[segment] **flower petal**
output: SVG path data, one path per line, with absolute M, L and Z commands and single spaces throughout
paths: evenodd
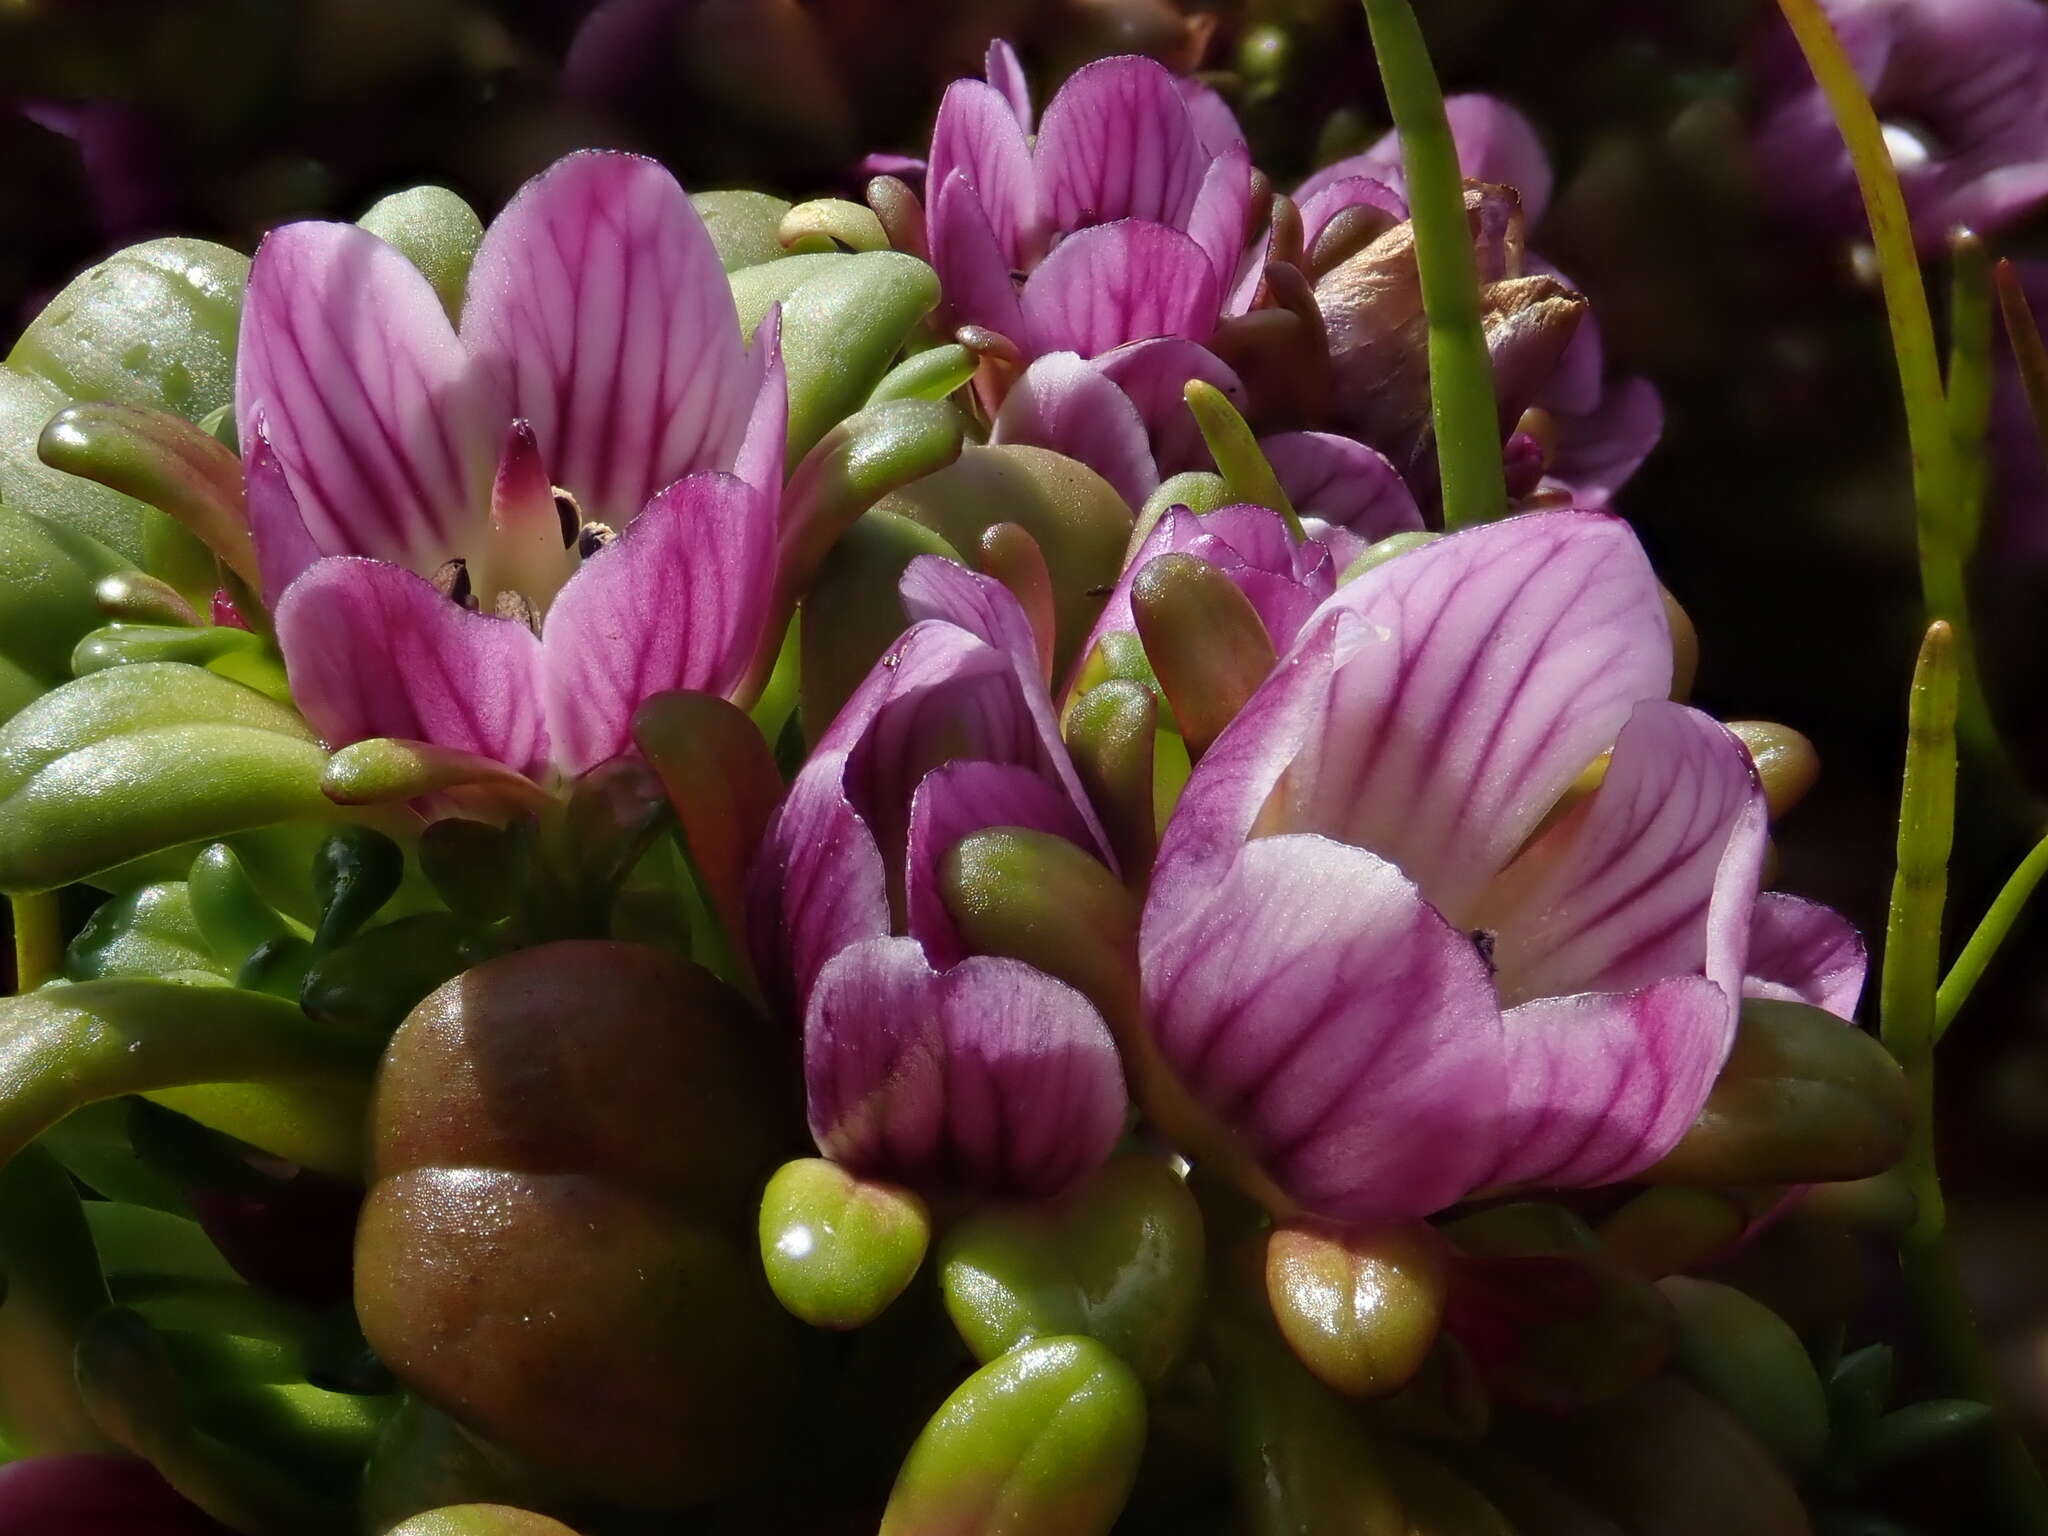
M 1013 697 L 1003 705 L 1003 716 L 1020 709 L 1036 751 L 1015 744 L 1006 755 L 993 752 L 959 752 L 1030 765 L 1063 786 L 1089 832 L 1094 850 L 1114 867 L 1105 835 L 1068 756 L 1041 668 L 1035 635 L 1020 601 L 1000 582 L 935 555 L 913 558 L 899 582 L 899 593 L 912 620 L 942 620 L 981 640 L 1003 660 L 1016 684 Z M 988 740 L 1017 740 L 1021 721 L 1005 717 L 1000 730 L 987 732 Z
M 229 1530 L 183 1498 L 150 1463 L 136 1456 L 82 1453 L 25 1458 L 0 1467 L 0 1536 L 175 1536 L 229 1536 Z
M 1035 157 L 1051 226 L 1064 232 L 1132 217 L 1184 229 L 1209 163 L 1174 75 L 1153 59 L 1127 55 L 1096 61 L 1073 73 L 1048 105 L 1037 137 Z
M 1554 176 L 1539 136 L 1528 118 L 1501 99 L 1478 94 L 1447 96 L 1445 106 L 1463 175 L 1467 180 L 1510 186 L 1520 194 L 1521 205 L 1531 226 L 1540 220 L 1547 209 L 1554 186 Z M 1294 195 L 1303 202 L 1344 177 L 1363 175 L 1384 181 L 1398 189 L 1405 189 L 1405 172 L 1397 133 L 1389 132 L 1362 154 L 1328 165 L 1305 180 Z
M 1597 513 L 1533 514 L 1453 534 L 1372 570 L 1338 591 L 1196 768 L 1167 834 L 1219 853 L 1254 831 L 1318 831 L 1392 858 L 1454 923 L 1465 926 L 1475 899 L 1582 769 L 1612 743 L 1636 703 L 1669 693 L 1672 657 L 1660 587 L 1627 526 Z
M 947 87 L 934 126 L 927 172 L 927 187 L 943 189 L 958 176 L 965 181 L 994 234 L 1005 271 L 1023 268 L 1042 253 L 1044 237 L 1038 178 L 1026 138 L 1027 128 L 1004 92 L 979 80 L 961 79 Z M 936 221 L 930 232 L 934 251 L 939 247 L 939 233 Z
M 1409 210 L 1405 199 L 1383 180 L 1364 175 L 1347 175 L 1328 180 L 1311 193 L 1305 187 L 1297 194 L 1302 225 L 1304 249 L 1313 251 L 1316 240 L 1338 214 L 1352 207 L 1369 207 L 1385 213 L 1389 227 L 1409 218 Z
M 781 304 L 771 304 L 754 336 L 748 356 L 758 382 L 745 434 L 732 467 L 734 473 L 761 494 L 771 508 L 779 508 L 788 440 L 789 407 L 786 370 L 781 351 Z
M 1750 928 L 1745 996 L 1805 1002 L 1852 1020 L 1860 1000 L 1868 969 L 1868 953 L 1861 935 L 1841 915 L 1822 905 L 1777 891 L 1758 895 Z
M 1215 272 L 1220 293 L 1233 279 L 1245 250 L 1252 190 L 1250 153 L 1244 145 L 1236 143 L 1217 156 L 1208 167 L 1188 219 L 1187 232 L 1206 253 Z
M 632 713 L 648 696 L 677 689 L 723 695 L 738 683 L 759 641 L 769 602 L 775 535 L 773 508 L 755 489 L 733 475 L 698 474 L 679 481 L 657 495 L 616 541 L 593 556 L 563 587 L 544 623 L 546 709 L 557 762 L 565 773 L 578 774 L 629 748 Z
M 1673 975 L 1706 972 L 1732 1000 L 1739 991 L 1768 822 L 1763 789 L 1748 751 L 1722 725 L 1688 706 L 1659 700 L 1639 704 L 1617 740 L 1602 785 L 1517 859 L 1479 901 L 1475 922 L 1495 933 L 1494 959 L 1504 1003 L 1588 991 L 1625 992 Z
M 390 245 L 354 225 L 299 222 L 271 232 L 256 253 L 243 306 L 237 362 L 236 404 L 239 421 L 263 419 L 314 543 L 324 551 L 372 556 L 430 571 L 462 549 L 484 520 L 498 432 L 478 410 L 464 352 L 431 285 L 415 266 Z
M 1420 510 L 1405 481 L 1386 457 L 1356 440 L 1334 434 L 1304 431 L 1277 434 L 1261 439 L 1260 446 L 1300 517 L 1317 519 L 1334 528 L 1346 529 L 1368 544 L 1397 533 L 1423 529 Z
M 1343 1220 L 1388 1221 L 1427 1216 L 1468 1194 L 1497 1155 L 1492 1130 L 1503 1091 L 1501 1020 L 1483 961 L 1470 937 L 1450 927 L 1397 868 L 1373 854 L 1312 835 L 1261 838 L 1246 845 L 1220 881 L 1195 881 L 1163 866 L 1142 920 L 1141 963 L 1149 1026 L 1167 1062 L 1197 1101 L 1238 1134 L 1281 1189 L 1316 1213 Z
M 979 196 L 963 171 L 957 170 L 943 180 L 930 183 L 938 189 L 929 215 L 929 240 L 932 265 L 941 279 L 945 312 L 952 326 L 979 325 L 1025 345 L 1025 324 L 1010 263 Z
M 1558 440 L 1555 456 L 1545 476 L 1546 482 L 1569 491 L 1576 506 L 1595 508 L 1606 504 L 1641 466 L 1661 441 L 1665 413 L 1658 390 L 1646 379 L 1629 378 L 1609 388 L 1600 404 L 1589 414 L 1557 416 Z
M 755 403 L 755 374 L 745 358 L 730 288 L 704 223 L 672 176 L 653 160 L 614 152 L 584 151 L 564 157 L 525 185 L 487 231 L 470 273 L 461 331 L 504 419 L 529 420 L 555 483 L 575 493 L 590 517 L 621 527 L 657 492 L 692 471 L 732 467 Z
M 1728 1053 L 1734 1009 L 1727 993 L 1701 976 L 1669 978 L 1633 992 L 1539 998 L 1506 1012 L 1508 1106 L 1502 1126 L 1501 1157 L 1485 1182 L 1578 1186 L 1617 1182 L 1648 1166 L 1669 1151 L 1697 1119 Z
M 1019 444 L 1052 449 L 1089 466 L 1104 478 L 1133 509 L 1140 507 L 1160 482 L 1143 421 L 1131 399 L 1097 367 L 1069 351 L 1047 353 L 1033 361 L 1009 391 L 994 420 L 989 439 L 992 444 Z
M 323 555 L 307 528 L 286 473 L 269 439 L 266 414 L 260 412 L 244 427 L 251 440 L 245 454 L 245 501 L 251 536 L 256 550 L 262 598 L 273 605 L 296 577 Z
M 1065 239 L 1026 281 L 1021 300 L 1027 342 L 1035 354 L 1068 349 L 1090 359 L 1121 344 L 1150 337 L 1180 336 L 1199 343 L 1209 339 L 1218 315 L 1218 281 L 1205 253 L 1188 235 L 1163 225 L 1126 220 L 1086 229 Z
M 985 56 L 984 78 L 1005 99 L 1022 130 L 1028 135 L 1033 127 L 1034 111 L 1029 84 L 1020 61 L 1012 45 L 1006 39 L 996 38 L 991 41 Z
M 1024 767 L 980 761 L 954 761 L 932 771 L 919 783 L 912 799 L 906 858 L 906 901 L 909 935 L 918 941 L 933 964 L 942 969 L 963 960 L 968 953 L 944 902 L 939 879 L 942 860 L 965 836 L 990 827 L 1020 827 L 1053 833 L 1086 847 L 1092 836 L 1065 792 L 1041 773 Z
M 1191 76 L 1177 76 L 1176 83 L 1186 104 L 1199 141 L 1204 151 L 1212 156 L 1224 153 L 1230 146 L 1247 142 L 1246 134 L 1223 97 L 1215 88 Z
M 1246 389 L 1236 373 L 1205 347 L 1179 337 L 1155 337 L 1121 345 L 1094 359 L 1093 366 L 1125 392 L 1142 418 L 1160 479 L 1185 470 L 1213 468 L 1213 461 L 1184 395 L 1186 383 L 1198 379 L 1213 385 L 1242 411 L 1246 404 Z
M 859 1173 L 923 1187 L 1042 1197 L 1067 1188 L 1104 1161 L 1122 1131 L 1127 1101 L 1115 1047 L 1100 1017 L 1081 994 L 1017 961 L 977 955 L 944 972 L 934 972 L 914 940 L 883 938 L 848 949 L 824 969 L 809 1003 L 805 1025 L 805 1069 L 811 1130 L 822 1152 Z
M 355 557 L 332 557 L 314 563 L 287 589 L 273 611 L 294 700 L 327 744 L 335 748 L 374 736 L 410 739 L 487 756 L 529 775 L 538 776 L 547 765 L 548 736 L 541 712 L 541 644 L 525 624 L 474 613 L 452 601 L 423 578 L 399 566 Z

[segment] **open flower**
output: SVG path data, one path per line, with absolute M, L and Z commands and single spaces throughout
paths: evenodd
M 1673 661 L 1658 584 L 1627 527 L 1598 513 L 1540 513 L 1452 535 L 1367 572 L 1311 616 L 1291 651 L 1197 766 L 1163 839 L 1140 941 L 1148 1029 L 1194 1102 L 1233 1136 L 1283 1201 L 1336 1219 L 1395 1220 L 1430 1215 L 1482 1187 L 1527 1183 L 1580 1186 L 1623 1179 L 1661 1157 L 1694 1122 L 1732 1043 L 1754 922 L 1766 928 L 1780 996 L 1827 986 L 1802 966 L 1831 967 L 1840 997 L 1844 926 L 1825 909 L 1758 900 L 1766 808 L 1754 767 L 1741 743 L 1708 716 L 1668 700 Z M 1579 775 L 1611 751 L 1599 788 L 1561 808 Z
M 740 683 L 760 642 L 772 587 L 787 405 L 774 316 L 748 352 L 715 248 L 681 187 L 651 160 L 595 151 L 569 156 L 528 183 L 487 231 L 471 270 L 459 328 L 451 325 L 427 279 L 391 246 L 353 225 L 301 222 L 267 236 L 253 263 L 240 340 L 237 399 L 260 572 L 297 702 L 330 745 L 394 735 L 489 757 L 528 774 L 581 772 L 626 748 L 631 711 L 646 696 L 677 687 L 723 694 Z
M 1172 73 L 1151 59 L 1126 55 L 1086 65 L 1065 82 L 1034 129 L 1032 103 L 1014 53 L 1000 41 L 989 50 L 988 80 L 963 79 L 948 87 L 934 127 L 926 183 L 928 243 L 954 325 L 978 325 L 1007 337 L 1028 357 L 1064 350 L 1091 359 L 1124 343 L 1163 336 L 1201 343 L 1212 333 L 1241 260 L 1252 191 L 1250 156 L 1228 115 L 1198 97 L 1194 106 Z
M 1058 833 L 1106 858 L 1104 838 L 1060 739 L 1028 620 L 1003 586 L 935 556 L 912 561 L 901 586 L 913 623 L 824 732 L 771 824 L 752 881 L 754 943 L 762 975 L 789 977 L 803 1016 L 809 1123 L 821 1151 L 858 1172 L 910 1184 L 1040 1194 L 1062 1189 L 1101 1163 L 1122 1130 L 1126 1098 L 1116 1050 L 1102 1018 L 1079 992 L 1016 960 L 968 954 L 940 894 L 940 860 L 967 834 L 996 825 Z
M 2040 86 L 2048 61 L 2048 10 L 2033 0 L 1824 0 L 1824 6 L 1883 124 L 1922 250 L 1938 250 L 1951 230 L 1960 227 L 1990 235 L 2048 201 L 2048 95 Z M 1756 131 L 1756 168 L 1787 218 L 1840 237 L 1862 233 L 1864 217 L 1856 180 L 1830 111 L 1787 28 L 1775 25 L 1763 62 L 1764 106 Z

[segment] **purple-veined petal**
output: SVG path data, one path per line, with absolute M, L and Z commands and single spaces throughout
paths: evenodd
M 256 552 L 263 598 L 273 605 L 296 577 L 323 555 L 307 529 L 285 471 L 269 439 L 266 416 L 261 412 L 244 428 L 250 439 L 245 456 L 245 501 L 251 536 Z
M 1530 225 L 1537 223 L 1547 209 L 1555 182 L 1549 161 L 1533 125 L 1521 112 L 1497 98 L 1478 94 L 1448 96 L 1444 104 L 1465 179 L 1514 187 Z M 1366 176 L 1385 181 L 1398 190 L 1405 188 L 1405 172 L 1397 133 L 1389 132 L 1362 154 L 1326 166 L 1303 181 L 1295 195 L 1303 201 L 1347 176 Z
M 180 1496 L 150 1463 L 134 1455 L 68 1454 L 21 1459 L 0 1467 L 0 1536 L 230 1536 L 230 1531 Z
M 617 527 L 628 521 L 660 490 L 693 471 L 732 467 L 755 403 L 756 375 L 745 359 L 730 289 L 704 223 L 670 173 L 653 160 L 614 152 L 584 151 L 565 157 L 525 185 L 487 231 L 470 274 L 460 332 L 503 417 L 529 420 L 555 483 L 571 490 L 591 517 Z
M 435 292 L 420 271 L 390 245 L 354 225 L 299 222 L 267 235 L 253 262 L 240 325 L 236 390 L 238 419 L 262 418 L 314 544 L 324 552 L 371 556 L 430 572 L 463 548 L 484 519 L 498 431 L 479 410 L 467 359 Z
M 1734 1003 L 1718 986 L 1700 976 L 1670 977 L 1635 991 L 1538 998 L 1505 1013 L 1508 1106 L 1503 1122 L 1500 1159 L 1485 1182 L 1578 1186 L 1618 1182 L 1666 1154 L 1695 1122 L 1727 1055 L 1733 1031 Z
M 1243 383 L 1232 369 L 1207 348 L 1179 337 L 1156 337 L 1120 345 L 1094 359 L 1093 366 L 1123 390 L 1137 410 L 1145 428 L 1160 479 L 1185 470 L 1213 468 L 1212 459 L 1183 393 L 1188 382 L 1201 379 L 1215 387 L 1242 410 L 1247 398 Z
M 942 970 L 966 958 L 967 950 L 945 905 L 940 885 L 941 866 L 946 854 L 966 836 L 989 827 L 1021 827 L 1055 834 L 1086 847 L 1093 837 L 1064 790 L 1040 773 L 1017 765 L 955 760 L 932 771 L 919 783 L 912 799 L 906 855 L 906 901 L 908 930 L 934 966 Z
M 1370 849 L 1398 863 L 1452 922 L 1464 926 L 1475 899 L 1584 767 L 1611 744 L 1637 703 L 1669 694 L 1672 656 L 1660 588 L 1627 526 L 1597 513 L 1531 514 L 1451 535 L 1372 570 L 1338 591 L 1306 625 L 1298 642 L 1197 766 L 1166 836 L 1161 863 L 1178 840 L 1213 857 L 1253 832 L 1315 831 Z
M 1079 992 L 1017 961 L 976 955 L 941 973 L 933 970 L 915 940 L 881 938 L 839 954 L 820 974 L 805 1015 L 805 1070 L 810 1128 L 822 1152 L 855 1171 L 921 1187 L 1043 1197 L 1065 1189 L 1103 1162 L 1122 1131 L 1127 1100 L 1115 1046 L 1098 1014 Z
M 1026 336 L 1034 354 L 1067 349 L 1091 359 L 1121 344 L 1150 337 L 1179 336 L 1200 343 L 1213 333 L 1218 313 L 1218 283 L 1207 257 L 1188 235 L 1163 225 L 1127 220 L 1086 229 L 1065 239 L 1028 278 L 1021 297 Z
M 546 709 L 557 763 L 566 773 L 579 774 L 631 746 L 631 716 L 641 702 L 657 693 L 679 689 L 723 695 L 739 681 L 758 644 L 769 601 L 775 538 L 773 507 L 751 486 L 731 475 L 701 474 L 688 477 L 662 491 L 618 538 L 597 553 L 565 584 L 543 623 Z
M 1152 59 L 1126 55 L 1089 63 L 1070 77 L 1047 106 L 1035 144 L 1036 165 L 1052 228 L 1068 231 L 1132 217 L 1184 229 L 1209 162 L 1173 73 Z
M 1313 250 L 1315 242 L 1336 215 L 1351 207 L 1371 207 L 1386 214 L 1389 227 L 1408 219 L 1409 211 L 1405 199 L 1383 180 L 1364 175 L 1348 175 L 1330 179 L 1311 193 L 1299 193 L 1304 249 Z
M 787 445 L 789 412 L 786 369 L 781 352 L 781 305 L 772 303 L 756 331 L 748 356 L 758 381 L 745 434 L 732 467 L 735 474 L 761 494 L 771 508 L 779 507 Z
M 1349 531 L 1368 544 L 1397 533 L 1420 530 L 1424 525 L 1415 499 L 1397 470 L 1385 456 L 1356 440 L 1334 434 L 1306 431 L 1277 434 L 1261 439 L 1260 446 L 1298 514 Z
M 1867 976 L 1868 954 L 1860 933 L 1836 912 L 1820 904 L 1776 891 L 1759 894 L 1750 927 L 1747 973 L 1744 984 L 1745 996 L 1805 1002 L 1853 1020 Z
M 547 767 L 549 741 L 541 706 L 541 646 L 526 624 L 471 612 L 404 567 L 357 557 L 329 557 L 312 564 L 285 592 L 273 612 L 294 700 L 330 748 L 377 736 L 413 739 L 486 756 L 537 777 Z
M 1599 788 L 1524 852 L 1479 900 L 1474 922 L 1495 933 L 1494 959 L 1503 1003 L 1581 992 L 1627 992 L 1668 976 L 1703 972 L 1723 988 L 1731 1007 L 1739 990 L 1768 822 L 1763 791 L 1749 753 L 1733 735 L 1707 715 L 1683 705 L 1656 699 L 1638 705 L 1615 743 L 1610 765 Z
M 1576 506 L 1602 507 L 1634 474 L 1662 440 L 1664 409 L 1657 389 L 1646 379 L 1629 378 L 1610 387 L 1597 409 L 1582 416 L 1556 416 L 1557 448 L 1545 481 L 1569 491 Z
M 1281 1189 L 1313 1212 L 1343 1220 L 1384 1221 L 1427 1216 L 1468 1194 L 1497 1155 L 1492 1133 L 1504 1087 L 1501 1020 L 1484 962 L 1470 937 L 1448 926 L 1399 869 L 1373 854 L 1314 836 L 1287 835 L 1247 843 L 1219 881 L 1172 880 L 1155 884 L 1142 921 L 1141 960 L 1148 1025 L 1168 1064 L 1196 1100 L 1238 1135 Z
M 927 187 L 943 189 L 959 176 L 968 184 L 994 235 L 1005 271 L 1025 267 L 1042 253 L 1044 221 L 1038 180 L 1025 128 L 1004 92 L 979 80 L 964 79 L 949 85 L 938 110 L 928 160 Z M 931 228 L 932 248 L 938 249 L 939 231 L 936 221 Z
M 931 183 L 938 189 L 930 207 L 929 238 L 932 263 L 942 282 L 945 312 L 953 326 L 979 325 L 1025 345 L 1025 325 L 1011 266 L 979 196 L 963 171 L 956 170 L 942 181 Z
M 1189 76 L 1178 76 L 1176 82 L 1186 105 L 1202 149 L 1211 156 L 1221 155 L 1233 145 L 1247 142 L 1244 130 L 1220 93 L 1204 82 Z
M 1237 143 L 1219 154 L 1209 165 L 1188 218 L 1187 231 L 1209 258 L 1220 291 L 1232 282 L 1245 249 L 1252 189 L 1250 153 L 1246 147 Z
M 1031 132 L 1034 120 L 1034 110 L 1029 84 L 1020 61 L 1012 45 L 1006 39 L 996 38 L 990 42 L 985 58 L 984 78 L 1008 103 L 1018 123 L 1026 134 Z
M 1005 758 L 992 753 L 968 753 L 1031 765 L 1063 786 L 1085 825 L 1094 850 L 1114 867 L 1106 838 L 1067 753 L 1039 662 L 1037 644 L 1028 616 L 1014 594 L 1000 582 L 938 556 L 919 556 L 911 561 L 898 585 L 907 614 L 914 620 L 940 620 L 978 638 L 1003 660 L 1015 684 L 1012 703 L 1004 706 L 1003 715 L 1020 709 L 1036 751 L 1013 748 Z M 1013 739 L 1016 723 L 1006 718 L 996 739 Z
M 1052 449 L 1089 466 L 1104 478 L 1133 509 L 1141 506 L 1161 479 L 1150 450 L 1145 425 L 1131 399 L 1097 367 L 1070 351 L 1048 353 L 1034 360 L 1010 389 L 991 426 L 991 444 L 1019 444 Z
M 813 753 L 773 816 L 748 877 L 748 934 L 756 969 L 775 1004 L 797 1015 L 820 970 L 833 956 L 863 940 L 886 936 L 890 930 L 887 876 L 875 839 L 846 796 L 844 785 L 847 752 L 843 749 Z

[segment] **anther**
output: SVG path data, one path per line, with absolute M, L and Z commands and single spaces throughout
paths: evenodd
M 586 522 L 581 526 L 577 539 L 577 547 L 580 558 L 588 559 L 611 543 L 616 537 L 614 530 L 606 524 L 595 522 Z
M 477 606 L 465 559 L 454 558 L 443 562 L 430 579 L 437 590 L 460 606 L 475 611 Z
M 584 521 L 582 510 L 574 495 L 562 487 L 555 486 L 550 489 L 560 524 L 563 548 L 575 547 Z

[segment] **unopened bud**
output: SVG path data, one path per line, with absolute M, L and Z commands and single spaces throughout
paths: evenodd
M 1398 1390 L 1418 1372 L 1438 1336 L 1447 1292 L 1448 1248 L 1426 1222 L 1388 1228 L 1342 1229 L 1299 1218 L 1274 1229 L 1267 1244 L 1266 1291 L 1281 1333 L 1304 1363 L 1326 1384 L 1353 1397 L 1381 1396 Z

